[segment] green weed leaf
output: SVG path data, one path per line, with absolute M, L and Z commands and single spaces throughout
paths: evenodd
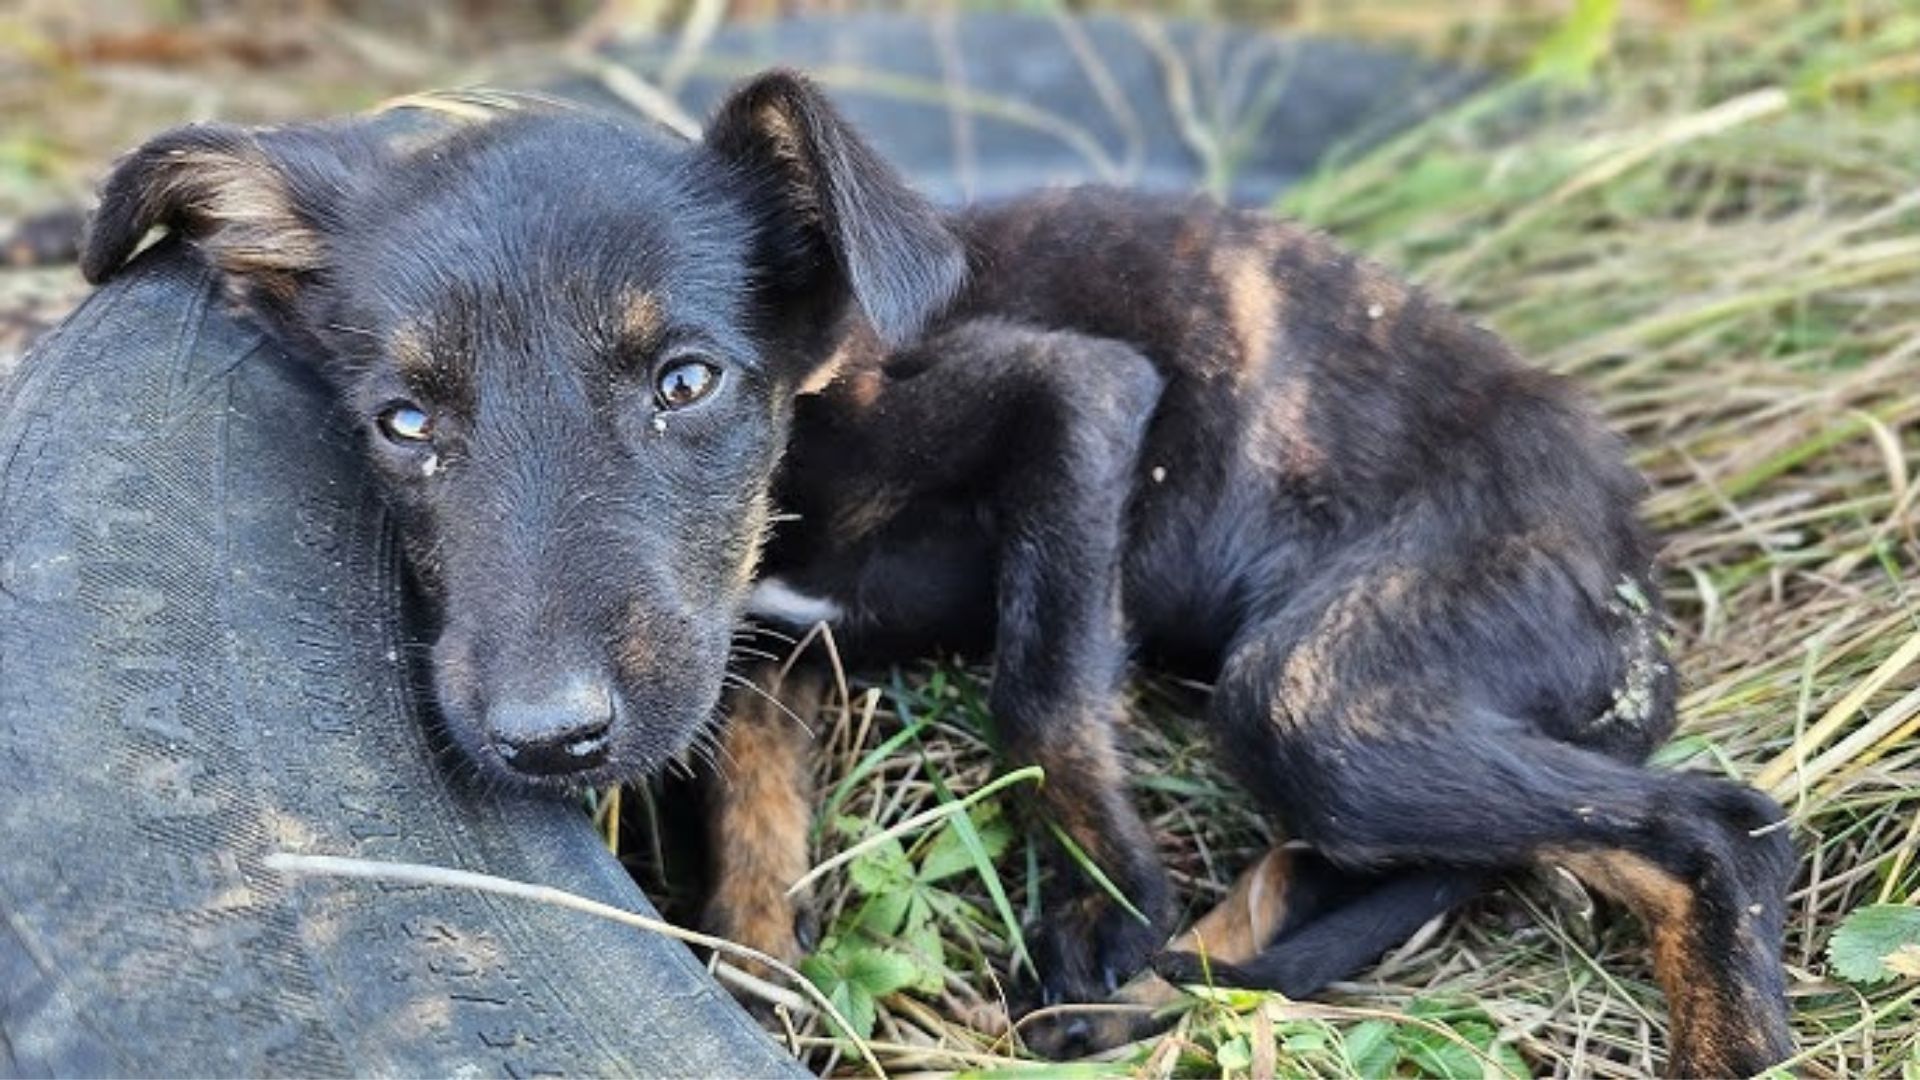
M 1239 1072 L 1249 1070 L 1252 1064 L 1252 1051 L 1247 1035 L 1238 1035 L 1220 1044 L 1215 1053 L 1216 1063 L 1223 1072 Z
M 1369 1020 L 1361 1023 L 1345 1033 L 1343 1041 L 1348 1065 L 1354 1075 L 1365 1077 L 1382 1077 L 1391 1075 L 1400 1058 L 1400 1051 L 1394 1040 L 1395 1025 L 1383 1020 Z
M 930 845 L 921 860 L 918 876 L 920 881 L 928 884 L 940 881 L 976 866 L 976 860 L 965 835 L 966 825 L 971 825 L 988 860 L 996 858 L 1004 851 L 1012 839 L 1013 831 L 1001 818 L 998 805 L 993 803 L 981 803 L 970 809 L 966 823 L 957 817 L 948 823 Z
M 1839 979 L 1858 984 L 1876 984 L 1900 977 L 1920 977 L 1920 906 L 1877 904 L 1856 909 L 1846 917 L 1829 942 L 1828 953 L 1833 972 Z

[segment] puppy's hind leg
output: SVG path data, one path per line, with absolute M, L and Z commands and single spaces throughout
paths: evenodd
M 1472 705 L 1457 685 L 1417 683 L 1421 673 L 1399 663 L 1378 666 L 1367 680 L 1322 664 L 1314 681 L 1287 680 L 1288 660 L 1301 646 L 1282 637 L 1229 662 L 1215 705 L 1233 711 L 1227 754 L 1244 780 L 1302 838 L 1347 867 L 1490 871 L 1537 862 L 1558 862 L 1638 914 L 1652 936 L 1655 971 L 1672 1013 L 1669 1071 L 1681 1075 L 1750 1075 L 1776 1063 L 1790 1053 L 1781 964 L 1784 898 L 1796 864 L 1778 806 L 1756 791 L 1705 776 L 1650 770 L 1541 735 L 1524 723 Z M 1378 655 L 1378 641 L 1348 640 L 1313 659 Z M 1322 622 L 1348 633 L 1367 633 L 1364 618 Z
M 1372 873 L 1343 869 L 1311 850 L 1276 846 L 1244 871 L 1224 899 L 1174 939 L 1154 960 L 1154 968 L 1128 983 L 1096 1010 L 1063 1010 L 1021 1025 L 1023 1041 L 1038 1053 L 1055 1058 L 1077 1057 L 1149 1036 L 1169 1024 L 1165 1010 L 1183 998 L 1179 985 L 1205 984 L 1273 989 L 1299 999 L 1365 966 L 1429 920 L 1480 889 L 1478 873 L 1431 871 Z
M 1321 860 L 1316 872 L 1342 882 L 1343 887 L 1298 916 L 1254 953 L 1243 957 L 1209 951 L 1203 941 L 1176 940 L 1153 961 L 1156 974 L 1171 984 L 1268 989 L 1297 1000 L 1309 997 L 1333 982 L 1356 974 L 1411 937 L 1424 925 L 1481 893 L 1491 875 L 1481 871 L 1437 868 L 1345 874 Z

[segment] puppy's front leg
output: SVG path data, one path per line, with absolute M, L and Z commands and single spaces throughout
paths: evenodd
M 1000 751 L 1013 765 L 1039 764 L 1046 772 L 1032 816 L 1048 855 L 1045 918 L 1031 940 L 1046 1000 L 1095 1000 L 1140 969 L 1164 940 L 1169 891 L 1149 831 L 1128 798 L 1114 731 L 1126 653 L 1120 583 L 1129 496 L 1139 468 L 1141 443 L 1163 383 L 1150 361 L 1122 343 L 991 320 L 956 323 L 891 359 L 884 369 L 849 369 L 825 388 L 795 441 L 792 475 L 819 488 L 798 500 L 808 521 L 861 523 L 861 530 L 825 524 L 803 549 L 864 552 L 858 585 L 840 584 L 848 642 L 931 635 L 929 608 L 951 603 L 965 613 L 944 615 L 993 638 L 994 672 L 989 701 Z M 943 515 L 959 531 L 979 529 L 953 550 L 987 548 L 991 605 L 957 585 L 953 566 L 901 571 L 916 559 L 948 557 L 948 548 L 916 532 L 916 519 Z M 912 597 L 919 576 L 937 584 Z
M 1045 659 L 1031 666 L 999 667 L 996 682 L 1009 688 L 991 695 L 1007 757 L 1015 764 L 1037 764 L 1046 771 L 1038 806 L 1045 827 L 1057 828 L 1064 843 L 1051 844 L 1041 921 L 1028 931 L 1044 1004 L 1100 1000 L 1136 973 L 1167 938 L 1171 896 L 1151 833 L 1128 795 L 1112 727 L 1120 708 L 1114 694 L 1039 694 L 1020 699 Z M 1097 879 L 1087 864 L 1107 878 L 1112 890 Z
M 703 921 L 709 931 L 792 964 L 813 945 L 812 913 L 805 895 L 789 896 L 788 889 L 808 871 L 808 834 L 812 811 L 812 735 L 807 726 L 813 724 L 826 689 L 822 676 L 797 667 L 780 680 L 776 666 L 768 664 L 746 674 L 753 687 L 738 686 L 729 692 L 727 719 L 708 802 L 708 830 L 713 882 Z
M 993 341 L 1003 367 L 970 397 L 999 406 L 1002 448 L 994 504 L 998 523 L 997 614 L 991 708 L 1004 754 L 1015 764 L 1037 764 L 1046 771 L 1037 809 L 1068 843 L 1052 844 L 1043 920 L 1031 939 L 1044 1002 L 1098 1000 L 1134 974 L 1166 938 L 1171 896 L 1151 833 L 1130 799 L 1115 738 L 1127 646 L 1121 604 L 1121 575 L 1128 499 L 1139 461 L 1139 445 L 1162 384 L 1147 360 L 1122 345 L 1065 334 L 1042 334 L 1002 328 Z M 979 361 L 955 357 L 946 367 L 971 367 Z

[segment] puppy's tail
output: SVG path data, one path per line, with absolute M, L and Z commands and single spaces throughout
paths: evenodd
M 1417 869 L 1369 877 L 1365 887 L 1356 888 L 1351 878 L 1332 886 L 1340 898 L 1282 933 L 1253 958 L 1239 964 L 1208 963 L 1196 952 L 1163 952 L 1154 959 L 1154 968 L 1164 979 L 1177 984 L 1274 990 L 1294 999 L 1308 998 L 1331 982 L 1351 976 L 1378 960 L 1384 953 L 1408 940 L 1428 921 L 1450 911 L 1485 890 L 1492 876 L 1484 871 L 1449 869 Z M 1344 873 L 1322 862 L 1314 870 L 1333 875 Z

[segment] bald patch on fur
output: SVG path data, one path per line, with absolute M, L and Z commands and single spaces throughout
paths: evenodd
M 1353 637 L 1379 622 L 1409 618 L 1408 603 L 1417 580 L 1417 572 L 1406 568 L 1388 568 L 1359 579 L 1325 609 L 1308 635 L 1292 648 L 1281 667 L 1279 685 L 1270 709 L 1270 719 L 1276 726 L 1292 729 L 1308 723 L 1334 723 L 1350 733 L 1361 734 L 1381 733 L 1394 718 L 1397 698 L 1383 688 L 1355 689 L 1339 670 L 1342 658 L 1351 653 Z
M 1273 278 L 1270 257 L 1261 245 L 1243 244 L 1222 245 L 1214 255 L 1211 271 L 1222 295 L 1227 326 L 1238 354 L 1238 367 L 1243 372 L 1250 373 L 1264 370 L 1274 347 L 1279 316 L 1280 295 Z
M 1267 391 L 1267 403 L 1251 416 L 1244 444 L 1249 460 L 1264 472 L 1295 480 L 1305 480 L 1321 473 L 1328 464 L 1326 449 L 1315 440 L 1310 423 L 1311 391 L 1309 379 L 1302 374 L 1288 374 L 1281 383 Z

